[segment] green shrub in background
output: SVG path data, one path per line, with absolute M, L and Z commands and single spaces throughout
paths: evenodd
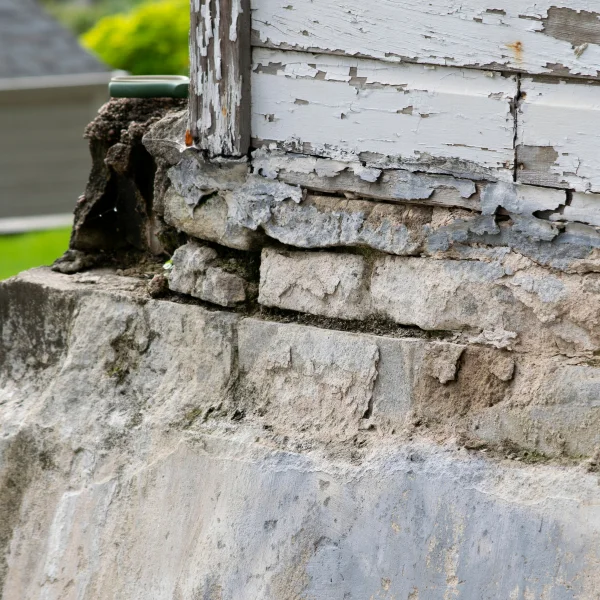
M 112 14 L 129 11 L 135 5 L 139 4 L 144 0 L 94 0 L 91 2 L 82 3 L 75 0 L 41 0 L 46 9 L 58 20 L 77 35 L 81 35 L 93 27 L 101 18 Z
M 129 71 L 132 75 L 157 74 L 188 74 L 189 0 L 161 0 L 154 2 L 144 2 L 128 13 L 111 15 L 100 19 L 91 29 L 81 36 L 81 43 L 106 63 L 114 68 Z

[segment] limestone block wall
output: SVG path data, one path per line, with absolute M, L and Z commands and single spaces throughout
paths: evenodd
M 466 346 L 409 334 L 361 333 L 293 322 L 278 315 L 247 315 L 167 298 L 149 298 L 146 277 L 119 275 L 107 269 L 66 276 L 41 268 L 0 284 L 0 407 L 2 435 L 0 439 L 0 582 L 6 599 L 189 598 L 225 599 L 504 598 L 593 599 L 597 597 L 600 529 L 597 462 L 582 460 L 570 443 L 587 443 L 593 436 L 578 429 L 586 406 L 568 399 L 595 398 L 593 368 L 569 365 L 566 358 L 534 359 L 525 368 L 521 356 L 475 344 Z M 559 460 L 517 443 L 539 424 L 541 445 L 546 444 L 543 431 L 563 427 L 566 444 Z M 460 424 L 472 416 L 480 419 L 479 431 L 506 441 L 494 445 L 461 433 Z M 511 391 L 520 389 L 532 394 L 512 404 Z M 539 388 L 549 389 L 541 403 Z

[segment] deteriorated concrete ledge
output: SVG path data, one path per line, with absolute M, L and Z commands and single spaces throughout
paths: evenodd
M 586 460 L 598 435 L 599 368 L 574 364 L 556 356 L 522 360 L 501 349 L 414 338 L 399 338 L 323 329 L 149 298 L 146 280 L 102 270 L 69 277 L 40 268 L 0 284 L 0 515 L 0 580 L 5 598 L 254 599 L 290 600 L 301 598 L 539 598 L 592 600 L 600 587 L 600 516 L 597 459 Z M 549 453 L 525 450 L 540 443 Z
M 50 269 L 37 269 L 0 284 L 0 584 L 6 598 L 81 599 L 114 598 L 235 600 L 492 599 L 597 600 L 600 581 L 600 211 L 596 196 L 451 173 L 420 172 L 347 157 L 327 158 L 266 145 L 241 159 L 209 158 L 185 145 L 187 112 L 174 102 L 121 100 L 108 103 L 88 129 L 94 165 L 86 193 L 78 204 L 70 251 Z

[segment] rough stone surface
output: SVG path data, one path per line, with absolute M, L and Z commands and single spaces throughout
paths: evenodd
M 259 301 L 264 305 L 344 319 L 386 318 L 403 325 L 413 325 L 425 330 L 444 330 L 469 332 L 483 342 L 488 339 L 495 345 L 511 346 L 520 344 L 524 348 L 547 347 L 569 356 L 582 354 L 588 356 L 600 348 L 597 326 L 600 315 L 598 296 L 599 276 L 593 273 L 582 276 L 551 273 L 514 253 L 507 253 L 499 260 L 438 260 L 423 258 L 380 256 L 371 258 L 354 254 L 285 252 L 269 249 L 263 252 Z
M 350 200 L 327 196 L 310 196 L 305 200 L 298 203 L 291 201 L 277 202 L 271 198 L 255 204 L 250 210 L 252 217 L 241 222 L 255 229 L 260 228 L 271 238 L 285 244 L 299 248 L 358 247 L 367 247 L 398 255 L 417 255 L 424 247 L 427 232 L 426 227 L 431 223 L 433 209 L 428 207 L 380 204 L 366 201 Z
M 79 205 L 71 249 L 54 267 L 66 274 L 120 261 L 117 269 L 69 275 L 36 269 L 0 285 L 0 589 L 6 598 L 42 599 L 151 598 L 181 600 L 437 599 L 598 600 L 600 553 L 599 467 L 600 461 L 600 236 L 594 196 L 509 183 L 449 177 L 441 163 L 429 174 L 404 170 L 394 158 L 339 153 L 286 141 L 281 150 L 263 149 L 241 159 L 208 158 L 186 144 L 187 114 L 175 102 L 110 102 L 88 130 L 95 158 L 90 185 Z M 348 70 L 351 104 L 359 85 L 363 105 L 384 93 Z M 314 71 L 314 86 L 327 85 L 330 73 Z M 168 273 L 150 252 L 172 256 Z M 276 127 L 276 115 L 259 115 L 269 127 Z M 285 83 L 307 85 L 302 72 Z M 290 111 L 306 111 L 300 94 Z
M 362 419 L 369 416 L 373 399 L 373 390 L 378 374 L 379 348 L 373 339 L 306 327 L 282 327 L 277 323 L 264 324 L 259 321 L 248 320 L 240 325 L 239 336 L 240 351 L 239 362 L 244 390 L 257 404 L 254 411 L 264 415 L 270 424 L 284 430 L 291 419 L 300 432 L 308 432 L 324 442 L 350 439 L 358 433 Z
M 165 220 L 193 236 L 241 249 L 254 248 L 265 243 L 264 235 L 288 245 L 309 249 L 356 246 L 370 248 L 397 255 L 425 255 L 461 259 L 513 250 L 543 265 L 569 272 L 600 271 L 598 256 L 600 235 L 594 227 L 573 223 L 559 224 L 570 214 L 565 192 L 507 183 L 478 184 L 478 192 L 471 181 L 471 190 L 461 189 L 461 181 L 445 182 L 443 176 L 434 186 L 429 175 L 417 186 L 418 175 L 411 174 L 407 189 L 402 193 L 405 198 L 439 198 L 428 206 L 407 201 L 396 205 L 377 202 L 378 196 L 366 191 L 362 197 L 363 187 L 376 185 L 360 178 L 366 176 L 357 165 L 289 154 L 267 159 L 261 154 L 255 157 L 254 174 L 249 173 L 250 167 L 239 161 L 209 162 L 188 153 L 168 171 L 176 191 L 164 196 Z M 334 184 L 343 173 L 362 182 L 358 195 Z M 446 201 L 445 192 L 452 189 L 452 197 L 468 196 L 468 204 Z M 337 193 L 338 197 L 313 195 L 315 190 Z M 303 177 L 290 177 L 284 165 L 299 172 Z M 295 184 L 302 184 L 309 194 L 301 193 Z M 501 209 L 506 216 L 495 215 Z
M 172 260 L 172 267 L 169 277 L 169 288 L 173 291 L 192 296 L 225 307 L 229 307 L 245 302 L 246 298 L 246 283 L 243 278 L 235 274 L 224 271 L 218 264 L 218 254 L 215 249 L 190 242 L 175 251 Z
M 259 301 L 263 305 L 332 317 L 350 319 L 363 319 L 371 315 L 365 283 L 368 273 L 367 264 L 362 256 L 341 254 L 284 252 L 271 249 L 265 249 L 262 254 Z
M 185 201 L 174 189 L 170 189 L 165 195 L 165 210 L 164 215 L 165 221 L 179 230 L 199 239 L 214 242 L 230 248 L 242 250 L 249 250 L 260 247 L 262 239 L 261 235 L 254 232 L 232 222 L 227 217 L 228 208 L 225 199 L 219 195 L 215 195 L 205 200 L 193 209 Z
M 457 330 L 469 328 L 483 330 L 498 329 L 503 319 L 503 302 L 494 292 L 495 283 L 505 275 L 501 264 L 472 261 L 434 261 L 423 259 L 390 260 L 383 258 L 375 261 L 370 290 L 372 311 L 385 316 L 397 322 L 414 325 L 427 330 Z
M 182 101 L 170 99 L 113 99 L 101 108 L 98 116 L 86 129 L 85 136 L 89 141 L 93 164 L 86 190 L 75 207 L 75 221 L 70 244 L 70 249 L 91 253 L 100 251 L 112 252 L 130 249 L 149 251 L 159 254 L 164 250 L 159 234 L 159 225 L 153 212 L 153 190 L 156 165 L 142 143 L 142 136 L 151 125 L 160 121 L 171 111 L 181 108 Z M 70 270 L 80 266 L 80 261 L 75 261 Z M 69 261 L 68 257 L 63 263 L 65 270 Z
M 0 581 L 6 599 L 197 598 L 288 600 L 303 598 L 536 598 L 591 600 L 597 597 L 600 530 L 598 478 L 590 463 L 559 466 L 542 457 L 544 447 L 567 457 L 571 451 L 594 458 L 598 434 L 599 368 L 558 357 L 530 356 L 464 344 L 373 336 L 254 319 L 148 298 L 145 281 L 101 272 L 69 277 L 41 269 L 0 284 Z M 460 451 L 450 439 L 484 432 L 477 443 L 511 440 L 514 457 L 531 456 L 548 464 L 494 458 L 494 453 Z M 516 443 L 525 430 L 524 444 L 538 452 L 527 456 Z

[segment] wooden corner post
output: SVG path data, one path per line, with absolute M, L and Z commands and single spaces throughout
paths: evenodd
M 195 145 L 212 156 L 242 156 L 248 152 L 250 141 L 250 80 L 251 58 L 250 33 L 251 25 L 250 0 L 191 0 L 190 65 L 191 84 L 190 91 L 190 129 Z

